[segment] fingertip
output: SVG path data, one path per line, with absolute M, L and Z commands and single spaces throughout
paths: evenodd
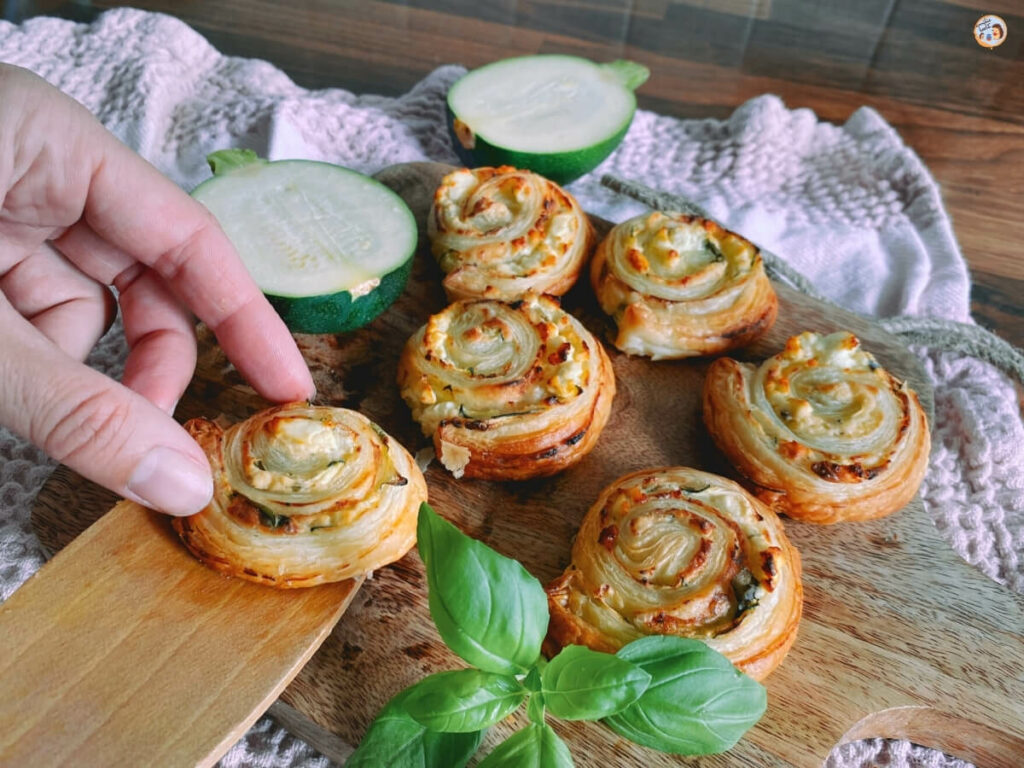
M 136 465 L 127 484 L 128 494 L 138 503 L 173 516 L 190 516 L 203 510 L 211 502 L 213 491 L 213 480 L 209 465 L 204 456 L 202 464 L 196 461 L 195 457 L 166 446 L 156 446 L 148 451 Z
M 306 368 L 297 378 L 295 385 L 296 397 L 290 397 L 288 401 L 299 400 L 311 401 L 315 399 L 317 392 L 315 384 L 309 371 Z

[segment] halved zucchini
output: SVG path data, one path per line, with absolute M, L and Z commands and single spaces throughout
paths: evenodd
M 207 157 L 214 175 L 191 193 L 213 213 L 238 251 L 251 276 L 292 331 L 306 333 L 338 333 L 362 327 L 382 312 L 404 291 L 417 241 L 417 227 L 412 213 L 400 197 L 375 180 L 351 170 L 327 163 L 300 160 L 264 161 L 250 150 L 223 150 Z
M 646 80 L 650 72 L 640 64 L 623 60 L 602 64 L 567 55 L 535 55 L 501 60 L 467 73 L 450 88 L 447 99 L 449 122 L 456 150 L 463 162 L 472 167 L 509 165 L 535 172 L 560 184 L 568 183 L 595 168 L 618 146 L 628 130 L 637 104 L 633 91 Z

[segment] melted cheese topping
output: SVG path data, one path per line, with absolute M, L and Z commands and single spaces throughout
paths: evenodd
M 442 441 L 440 459 L 443 466 L 450 471 L 456 479 L 461 478 L 464 474 L 465 469 L 471 458 L 471 453 L 468 448 L 450 443 L 446 441 Z
M 759 251 L 748 241 L 710 221 L 678 213 L 651 212 L 615 226 L 597 250 L 590 273 L 602 310 L 614 318 L 618 329 L 615 344 L 624 351 L 660 359 L 721 352 L 766 330 L 774 316 L 775 296 L 763 268 Z
M 386 436 L 376 430 L 368 420 L 351 411 L 303 404 L 290 404 L 258 414 L 226 430 L 224 440 L 224 471 L 228 486 L 252 505 L 239 507 L 239 515 L 253 507 L 272 517 L 294 521 L 291 527 L 314 528 L 349 523 L 391 483 L 401 483 L 405 480 L 395 468 Z M 352 496 L 362 499 L 360 504 L 351 504 Z M 231 509 L 230 500 L 224 500 L 225 508 Z
M 414 544 L 418 508 L 428 495 L 421 471 L 402 447 L 362 415 L 346 409 L 291 403 L 263 411 L 225 430 L 205 419 L 194 419 L 185 425 L 209 458 L 214 480 L 214 494 L 209 506 L 196 516 L 175 519 L 175 527 L 187 546 L 201 560 L 215 569 L 246 579 L 279 587 L 309 586 L 362 574 L 400 558 Z
M 445 286 L 451 298 L 494 298 L 511 301 L 529 292 L 563 294 L 574 282 L 589 248 L 591 225 L 576 201 L 557 185 L 531 172 L 501 167 L 458 170 L 445 177 L 435 194 L 433 208 L 428 219 L 428 231 L 433 253 L 446 275 Z
M 609 236 L 613 243 L 608 256 L 610 272 L 639 296 L 649 296 L 670 301 L 686 301 L 713 296 L 750 273 L 760 261 L 758 251 L 747 241 L 718 227 L 711 222 L 684 215 L 653 212 L 619 224 Z
M 588 346 L 589 333 L 553 299 L 531 294 L 515 306 L 495 301 L 457 302 L 432 318 L 411 341 L 420 373 L 403 377 L 402 393 L 426 435 L 432 434 L 443 420 L 451 419 L 485 420 L 539 411 L 575 400 L 588 387 L 591 377 L 592 347 Z
M 565 609 L 601 638 L 600 644 L 610 651 L 649 633 L 699 638 L 740 665 L 794 633 L 801 606 L 798 561 L 777 517 L 734 483 L 714 475 L 684 468 L 668 468 L 632 473 L 605 489 L 583 520 L 573 548 L 572 561 L 564 576 L 547 588 L 558 606 Z
M 711 436 L 737 470 L 755 486 L 759 497 L 790 517 L 823 524 L 879 518 L 899 510 L 910 501 L 920 485 L 928 465 L 930 436 L 926 417 L 914 391 L 882 368 L 849 331 L 825 335 L 807 332 L 790 338 L 782 351 L 758 366 L 725 358 L 716 359 L 708 369 L 703 392 L 703 416 Z
M 262 428 L 254 437 L 243 464 L 243 475 L 253 488 L 266 491 L 309 492 L 329 487 L 334 483 L 346 462 L 352 460 L 356 447 L 349 431 L 331 419 L 318 420 L 301 417 L 280 417 L 265 423 Z
M 807 332 L 791 338 L 782 352 L 766 361 L 751 380 L 751 399 L 757 406 L 755 416 L 763 431 L 764 439 L 789 460 L 827 479 L 839 468 L 833 465 L 850 467 L 850 471 L 843 474 L 843 482 L 856 482 L 886 466 L 898 441 L 908 409 L 907 396 L 902 387 L 862 348 L 854 335 L 846 332 L 823 335 Z

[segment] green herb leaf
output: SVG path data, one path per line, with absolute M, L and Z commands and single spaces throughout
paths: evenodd
M 426 503 L 420 509 L 417 532 L 419 552 L 426 566 L 430 613 L 444 642 L 465 661 L 485 671 L 509 674 L 524 674 L 537 659 L 549 620 L 546 596 L 540 583 L 515 560 L 502 556 L 482 543 L 464 534 L 435 513 Z
M 428 730 L 452 733 L 476 732 L 495 724 L 516 710 L 526 698 L 528 692 L 514 677 L 472 669 L 463 669 L 430 675 L 411 687 L 404 702 L 405 711 Z
M 638 700 L 621 712 L 603 720 L 616 733 L 636 743 L 665 752 L 687 755 L 711 754 L 728 750 L 759 720 L 766 708 L 766 691 L 760 684 L 736 669 L 727 659 L 698 640 L 667 636 L 648 636 L 624 646 L 617 655 L 649 672 L 652 678 L 650 685 Z
M 647 81 L 650 75 L 650 70 L 645 66 L 641 64 L 627 60 L 617 60 L 612 62 L 606 63 L 599 65 L 603 69 L 610 72 L 627 88 L 634 91 Z
M 271 528 L 278 528 L 286 526 L 290 523 L 290 517 L 284 515 L 280 515 L 263 507 L 258 507 L 260 522 L 265 526 Z
M 564 648 L 545 668 L 542 675 L 543 691 L 545 704 L 552 714 L 567 720 L 596 720 L 621 711 L 639 698 L 651 682 L 651 674 L 628 661 L 611 654 L 594 651 L 584 646 L 571 645 Z
M 514 734 L 499 745 L 479 764 L 479 768 L 572 768 L 574 764 L 569 749 L 548 724 L 531 723 L 524 729 Z
M 379 768 L 383 766 L 394 768 L 463 768 L 478 748 L 485 732 L 465 733 L 435 733 L 428 730 L 405 712 L 404 703 L 410 689 L 406 689 L 391 699 L 370 726 L 358 748 L 345 763 L 346 768 Z
M 214 152 L 208 155 L 206 159 L 215 176 L 224 175 L 240 168 L 255 164 L 262 164 L 266 162 L 253 151 L 248 149 L 229 149 Z

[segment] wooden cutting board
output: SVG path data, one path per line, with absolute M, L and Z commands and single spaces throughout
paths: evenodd
M 880 521 L 822 527 L 787 520 L 787 531 L 803 555 L 806 604 L 797 642 L 782 666 L 768 678 L 769 708 L 761 722 L 728 754 L 695 759 L 666 756 L 629 744 L 598 724 L 554 722 L 554 727 L 569 743 L 578 766 L 819 766 L 836 742 L 872 736 L 908 738 L 988 766 L 1018 768 L 1024 761 L 1024 599 L 982 576 L 953 553 L 916 500 L 900 513 Z M 544 583 L 563 571 L 580 518 L 601 489 L 620 475 L 644 467 L 679 464 L 730 474 L 701 425 L 699 399 L 706 361 L 651 362 L 610 351 L 619 385 L 612 417 L 596 449 L 582 463 L 557 477 L 519 483 L 456 481 L 435 462 L 426 473 L 432 505 L 466 531 L 520 561 Z M 423 566 L 415 551 L 369 579 L 333 632 L 283 694 L 274 712 L 333 758 L 344 759 L 388 697 L 427 674 L 464 665 L 442 645 L 429 617 Z M 408 336 L 445 303 L 438 271 L 421 240 L 413 275 L 404 297 L 369 327 L 347 336 L 297 336 L 317 382 L 319 402 L 359 409 L 414 451 L 427 443 L 411 419 L 394 383 L 398 353 Z M 910 381 L 930 414 L 933 396 L 918 362 L 897 340 L 866 321 L 780 286 L 780 319 L 770 334 L 742 356 L 758 360 L 779 350 L 789 335 L 804 330 L 853 330 L 888 369 Z M 32 518 L 37 532 L 46 546 L 58 550 L 110 505 L 111 497 L 62 467 L 41 492 Z M 179 407 L 180 417 L 227 415 L 240 420 L 263 405 L 203 331 L 196 379 Z M 412 163 L 385 170 L 378 176 L 406 199 L 422 223 L 444 166 Z M 600 336 L 607 328 L 584 281 L 562 302 Z M 491 729 L 484 752 L 526 721 L 523 712 Z

